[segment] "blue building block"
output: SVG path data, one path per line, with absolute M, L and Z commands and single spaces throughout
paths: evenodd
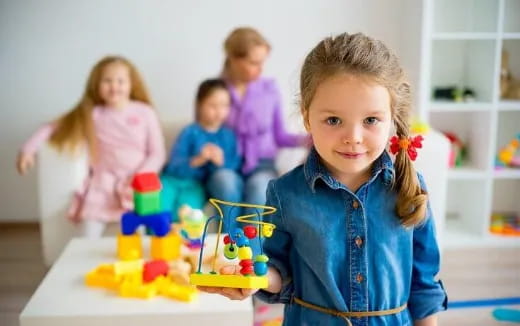
M 134 234 L 139 226 L 143 225 L 147 227 L 152 230 L 154 235 L 160 237 L 164 236 L 169 233 L 170 229 L 171 212 L 163 212 L 156 214 L 152 214 L 144 216 L 139 216 L 136 212 L 132 211 L 123 214 L 121 222 L 121 230 L 124 235 L 129 235 Z

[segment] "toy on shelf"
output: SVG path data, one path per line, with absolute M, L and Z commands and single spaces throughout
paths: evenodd
M 496 165 L 495 163 L 496 168 L 513 167 L 520 167 L 520 154 L 519 156 L 518 151 L 520 144 L 520 133 L 518 133 L 516 138 L 512 139 L 508 144 L 500 149 L 497 156 L 496 161 Z
M 201 239 L 204 229 L 207 218 L 204 214 L 201 209 L 193 209 L 187 205 L 183 205 L 178 209 L 178 214 L 180 221 L 180 234 L 184 240 L 184 244 L 190 249 L 200 249 L 202 245 L 202 241 Z
M 267 206 L 227 202 L 212 198 L 210 202 L 217 210 L 218 214 L 209 218 L 205 223 L 204 230 L 202 237 L 202 244 L 197 272 L 190 275 L 190 283 L 193 285 L 219 287 L 248 288 L 265 288 L 269 285 L 266 275 L 268 257 L 262 252 L 262 237 L 271 237 L 275 228 L 274 224 L 269 223 L 262 221 L 262 216 L 268 215 L 276 212 L 276 208 Z M 228 205 L 233 209 L 242 207 L 256 209 L 257 213 L 240 216 L 236 218 L 237 222 L 244 224 L 243 228 L 236 228 L 223 237 L 223 250 L 224 256 L 230 260 L 236 260 L 238 257 L 238 267 L 241 275 L 228 275 L 218 274 L 216 267 L 216 263 L 218 255 L 221 236 L 223 225 L 229 225 L 231 221 L 229 216 L 224 216 L 221 205 Z M 212 270 L 208 273 L 201 272 L 201 265 L 207 228 L 212 221 L 218 221 L 218 226 L 214 258 L 213 259 Z M 254 253 L 251 246 L 251 241 L 258 241 L 260 245 L 260 253 Z M 261 214 L 258 210 L 262 210 Z
M 117 256 L 121 260 L 111 264 L 102 264 L 85 275 L 85 284 L 94 287 L 101 287 L 116 291 L 120 296 L 146 299 L 159 295 L 182 301 L 192 301 L 197 299 L 198 291 L 187 283 L 191 270 L 191 264 L 180 261 L 181 245 L 181 238 L 170 226 L 171 217 L 169 212 L 161 212 L 160 195 L 161 185 L 159 179 L 155 173 L 144 173 L 135 175 L 131 185 L 134 191 L 134 204 L 135 210 L 123 214 L 121 222 L 121 232 L 117 238 Z M 142 225 L 151 230 L 151 260 L 144 262 L 141 242 L 141 235 L 135 231 Z
M 434 88 L 433 97 L 436 100 L 444 100 L 458 102 L 473 102 L 475 99 L 475 93 L 472 89 L 453 86 L 448 87 L 438 87 Z
M 509 67 L 509 54 L 505 49 L 502 53 L 501 67 L 500 80 L 500 94 L 502 99 L 507 99 L 520 100 L 520 80 L 515 78 L 512 74 Z
M 490 232 L 496 234 L 501 235 L 516 236 L 520 236 L 520 215 L 513 213 L 492 213 L 491 219 Z
M 451 132 L 443 132 L 450 142 L 451 146 L 449 160 L 449 167 L 461 167 L 466 156 L 466 149 L 462 141 L 458 138 L 456 134 Z

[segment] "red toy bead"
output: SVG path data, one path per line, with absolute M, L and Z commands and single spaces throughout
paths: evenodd
M 239 265 L 243 267 L 248 266 L 253 266 L 254 262 L 252 259 L 244 259 L 239 262 Z
M 227 244 L 232 243 L 231 239 L 229 235 L 225 235 L 227 236 L 224 236 L 223 240 L 224 244 Z
M 252 226 L 245 226 L 243 229 L 244 233 L 247 238 L 252 239 L 256 237 L 257 233 L 257 231 L 256 227 Z

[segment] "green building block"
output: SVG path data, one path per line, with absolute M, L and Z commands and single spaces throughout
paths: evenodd
M 152 192 L 141 193 L 134 190 L 134 211 L 139 215 L 143 216 L 152 214 L 156 214 L 161 212 L 160 198 L 160 191 Z

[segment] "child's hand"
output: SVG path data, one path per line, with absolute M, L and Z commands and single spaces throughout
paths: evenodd
M 232 300 L 243 300 L 249 297 L 258 291 L 260 289 L 245 289 L 237 288 L 215 287 L 197 286 L 198 289 L 205 292 L 219 294 L 228 298 Z M 233 274 L 241 275 L 240 274 L 238 266 L 225 266 L 220 269 L 220 274 L 228 275 Z
M 34 155 L 32 154 L 28 154 L 21 152 L 18 156 L 16 166 L 17 166 L 18 174 L 23 175 L 34 166 L 34 160 L 35 162 Z
M 223 151 L 220 147 L 216 145 L 212 145 L 211 149 L 212 151 L 210 160 L 216 165 L 218 166 L 222 166 L 224 163 L 224 155 Z

